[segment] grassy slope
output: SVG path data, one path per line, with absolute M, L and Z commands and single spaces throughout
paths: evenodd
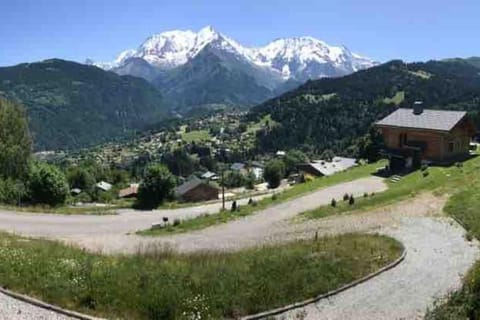
M 138 234 L 148 236 L 166 235 L 174 233 L 180 233 L 189 231 L 202 229 L 212 225 L 227 222 L 241 217 L 246 216 L 272 205 L 277 204 L 313 191 L 340 183 L 354 180 L 369 175 L 379 167 L 386 164 L 383 162 L 378 162 L 372 164 L 364 165 L 339 173 L 329 177 L 322 177 L 306 183 L 297 185 L 281 193 L 277 194 L 273 197 L 265 198 L 253 205 L 249 206 L 241 206 L 239 210 L 234 213 L 227 211 L 221 212 L 217 214 L 207 215 L 207 214 L 191 219 L 182 221 L 179 225 L 175 226 L 171 225 L 163 229 L 147 230 L 139 231 Z
M 0 283 L 6 287 L 69 308 L 92 314 L 129 319 L 190 319 L 197 311 L 204 318 L 236 317 L 266 310 L 314 296 L 339 287 L 376 270 L 399 257 L 403 249 L 400 243 L 384 236 L 352 234 L 329 238 L 299 242 L 281 246 L 252 249 L 233 254 L 217 253 L 202 253 L 188 256 L 162 251 L 146 256 L 120 257 L 94 255 L 54 242 L 39 240 L 31 240 L 0 234 Z
M 471 270 L 464 281 L 463 288 L 459 291 L 452 294 L 447 302 L 439 305 L 433 310 L 429 312 L 426 318 L 431 320 L 456 319 L 480 319 L 480 261 L 478 261 Z M 480 179 L 478 172 L 480 165 L 476 165 L 477 175 L 470 174 L 465 181 L 463 186 L 450 198 L 445 207 L 445 211 L 462 223 L 468 232 L 467 238 L 475 237 L 480 240 L 480 218 L 479 214 L 480 202 Z
M 303 213 L 306 218 L 320 218 L 335 214 L 347 213 L 358 210 L 364 210 L 369 209 L 394 202 L 425 191 L 434 191 L 440 193 L 453 193 L 459 188 L 470 182 L 471 178 L 480 167 L 480 157 L 476 157 L 464 162 L 462 167 L 453 166 L 449 167 L 431 167 L 427 169 L 428 175 L 424 177 L 424 171 L 419 170 L 406 176 L 398 183 L 393 183 L 389 182 L 389 189 L 384 192 L 373 195 L 375 196 L 368 195 L 368 197 L 357 198 L 354 205 L 350 206 L 347 202 L 343 202 L 342 199 L 337 199 L 337 207 L 327 206 Z

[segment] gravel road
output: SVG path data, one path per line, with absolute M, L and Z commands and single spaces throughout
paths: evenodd
M 1 293 L 0 294 L 0 320 L 62 320 L 73 319 L 71 318 L 67 317 L 26 303 L 15 299 Z
M 359 320 L 402 319 L 422 319 L 427 309 L 431 307 L 437 298 L 445 297 L 448 293 L 460 287 L 462 278 L 475 261 L 480 258 L 479 246 L 477 242 L 468 242 L 465 238 L 465 230 L 450 218 L 440 216 L 444 201 L 429 195 L 424 195 L 416 199 L 405 201 L 388 208 L 363 215 L 329 219 L 324 226 L 349 231 L 361 230 L 381 233 L 395 238 L 403 243 L 407 251 L 406 259 L 398 266 L 368 281 L 335 296 L 293 311 L 282 314 L 276 319 L 354 319 Z
M 256 214 L 225 224 L 214 226 L 194 232 L 166 237 L 149 238 L 124 234 L 129 231 L 147 227 L 166 212 L 144 213 L 124 212 L 117 216 L 104 217 L 92 216 L 85 217 L 77 216 L 72 217 L 49 215 L 27 215 L 4 212 L 0 214 L 0 228 L 28 235 L 38 235 L 67 241 L 97 251 L 131 253 L 150 246 L 169 245 L 182 252 L 190 252 L 200 250 L 236 250 L 250 246 L 313 237 L 315 233 L 322 236 L 354 232 L 364 232 L 385 234 L 396 238 L 406 246 L 407 258 L 398 266 L 366 282 L 333 297 L 281 315 L 277 318 L 285 319 L 422 319 L 427 308 L 432 306 L 434 300 L 447 294 L 460 286 L 462 277 L 476 260 L 480 258 L 479 243 L 466 241 L 464 230 L 441 212 L 447 197 L 437 197 L 429 193 L 420 195 L 379 209 L 305 221 L 295 218 L 298 213 L 329 203 L 332 197 L 339 199 L 345 192 L 361 195 L 365 192 L 378 192 L 387 188 L 379 178 L 370 177 L 330 187 L 266 209 Z M 0 319 L 58 319 L 39 312 L 16 301 L 6 300 L 0 295 Z M 167 211 L 172 214 L 194 214 L 216 209 L 210 205 L 197 208 L 187 208 Z M 16 318 L 19 308 L 23 312 Z
M 83 216 L 79 215 L 67 216 L 47 214 L 22 214 L 0 210 L 0 229 L 23 235 L 56 239 L 79 245 L 90 250 L 105 253 L 134 253 L 140 250 L 160 246 L 171 246 L 179 251 L 188 252 L 202 250 L 232 250 L 254 245 L 266 241 L 270 231 L 275 229 L 277 224 L 281 225 L 285 220 L 293 217 L 302 212 L 330 203 L 332 198 L 340 199 L 346 192 L 359 196 L 366 192 L 380 192 L 387 188 L 382 179 L 377 177 L 368 177 L 325 188 L 265 209 L 256 214 L 241 218 L 232 222 L 211 227 L 192 233 L 161 237 L 144 237 L 131 234 L 138 230 L 148 229 L 153 222 L 160 222 L 163 216 L 167 216 L 171 220 L 178 218 L 194 217 L 204 213 L 216 213 L 220 209 L 221 203 L 210 204 L 204 206 L 167 210 L 158 210 L 150 212 L 139 212 L 131 210 L 122 210 L 119 215 L 101 216 Z M 245 199 L 238 203 L 243 205 L 249 200 Z

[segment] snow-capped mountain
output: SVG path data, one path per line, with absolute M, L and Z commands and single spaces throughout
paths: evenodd
M 352 52 L 344 46 L 331 46 L 320 40 L 310 37 L 305 37 L 278 39 L 262 47 L 246 47 L 208 26 L 196 32 L 176 30 L 153 35 L 147 39 L 135 50 L 130 49 L 123 52 L 112 62 L 101 63 L 89 61 L 85 62 L 122 75 L 130 75 L 142 77 L 153 83 L 172 101 L 184 101 L 185 95 L 192 95 L 187 98 L 189 104 L 220 103 L 255 104 L 272 97 L 307 80 L 325 77 L 338 77 L 371 67 L 378 64 L 372 60 Z M 245 99 L 249 92 L 257 92 L 254 99 Z M 174 94 L 181 95 L 181 99 Z
M 153 66 L 163 70 L 168 70 L 183 65 L 193 58 L 209 44 L 219 49 L 235 54 L 240 58 L 260 67 L 266 67 L 282 75 L 283 79 L 291 79 L 302 80 L 345 75 L 378 64 L 370 59 L 351 52 L 348 48 L 341 46 L 331 46 L 320 40 L 310 37 L 305 37 L 278 39 L 261 48 L 250 48 L 242 46 L 234 40 L 218 32 L 209 25 L 197 32 L 177 30 L 165 32 L 153 35 L 144 41 L 137 50 L 127 50 L 121 53 L 114 61 L 105 63 L 92 63 L 95 65 L 107 70 L 121 67 L 130 58 L 134 57 L 143 59 Z

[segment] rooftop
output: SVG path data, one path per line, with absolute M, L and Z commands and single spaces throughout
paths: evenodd
M 412 109 L 399 108 L 395 111 L 380 121 L 376 122 L 376 125 L 381 126 L 386 126 L 408 128 L 423 129 L 441 131 L 450 131 L 465 117 L 466 113 L 465 111 L 457 111 L 435 110 L 426 109 L 419 114 L 415 114 Z

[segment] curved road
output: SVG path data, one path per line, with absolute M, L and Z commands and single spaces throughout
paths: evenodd
M 36 235 L 65 240 L 95 250 L 110 252 L 134 252 L 140 248 L 168 244 L 183 252 L 202 250 L 235 250 L 253 245 L 313 237 L 317 231 L 319 237 L 350 232 L 368 232 L 386 234 L 399 240 L 406 246 L 407 258 L 398 266 L 366 282 L 330 298 L 281 315 L 278 319 L 422 319 L 426 310 L 433 305 L 434 301 L 460 286 L 462 277 L 480 256 L 478 242 L 468 242 L 465 238 L 465 231 L 451 219 L 444 216 L 442 211 L 446 198 L 425 194 L 379 209 L 306 221 L 292 220 L 298 213 L 330 202 L 332 197 L 339 199 L 346 192 L 358 194 L 383 190 L 387 187 L 380 179 L 371 177 L 330 187 L 266 209 L 256 214 L 228 223 L 186 234 L 180 234 L 168 237 L 150 238 L 124 235 L 125 233 L 148 227 L 153 222 L 165 215 L 165 211 L 154 213 L 142 213 L 124 212 L 118 216 L 103 217 L 84 216 L 25 215 L 6 212 L 0 213 L 0 229 L 28 235 Z M 168 211 L 171 215 L 192 215 L 217 208 L 208 207 L 188 208 Z M 2 303 L 0 295 L 0 320 L 6 308 Z M 35 317 L 22 317 L 17 319 L 42 319 Z
M 332 198 L 341 199 L 345 193 L 361 196 L 365 192 L 381 192 L 387 188 L 383 180 L 377 177 L 368 177 L 318 190 L 306 195 L 272 206 L 257 213 L 228 223 L 215 226 L 195 232 L 164 237 L 143 237 L 130 234 L 139 230 L 148 229 L 152 223 L 160 222 L 163 216 L 168 216 L 171 222 L 174 218 L 191 218 L 204 213 L 215 213 L 219 211 L 221 204 L 216 203 L 203 206 L 168 210 L 158 210 L 150 212 L 139 212 L 131 210 L 122 210 L 119 215 L 102 216 L 84 215 L 76 215 L 66 216 L 50 214 L 31 214 L 0 211 L 0 229 L 22 235 L 56 239 L 79 245 L 93 251 L 98 251 L 106 253 L 134 253 L 140 250 L 166 245 L 173 246 L 180 251 L 187 251 L 240 248 L 262 242 L 274 225 L 282 222 L 302 212 L 330 203 Z M 244 204 L 249 200 L 245 199 L 238 203 Z

